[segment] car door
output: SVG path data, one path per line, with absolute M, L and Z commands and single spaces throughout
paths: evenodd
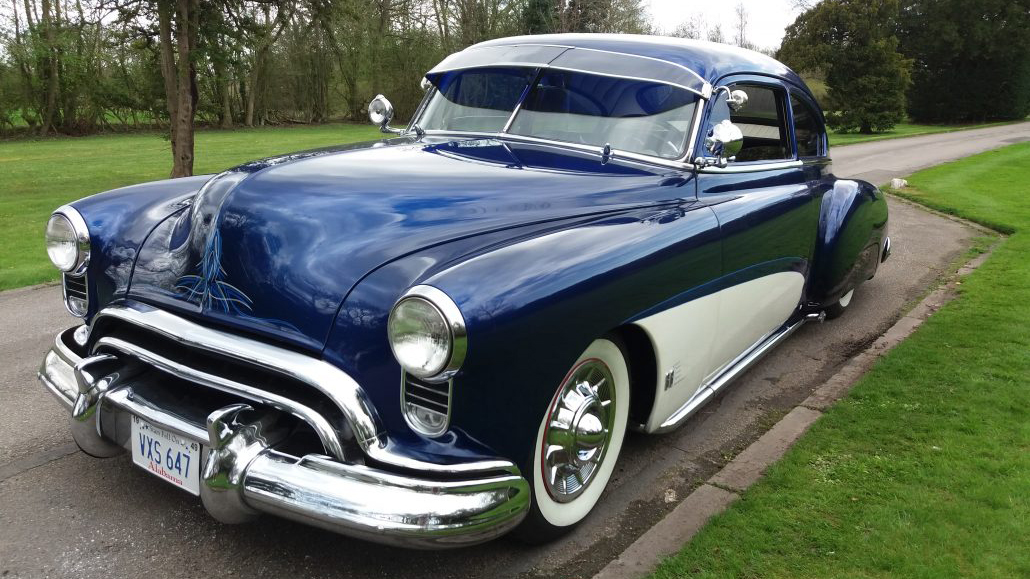
M 718 305 L 718 329 L 714 337 L 708 381 L 717 375 L 758 342 L 778 329 L 795 313 L 802 299 L 816 240 L 818 213 L 818 196 L 811 185 L 812 174 L 798 158 L 794 140 L 788 87 L 776 80 L 758 76 L 737 76 L 723 81 L 734 90 L 745 90 L 749 101 L 739 110 L 731 111 L 723 99 L 713 99 L 707 120 L 707 128 L 727 118 L 741 129 L 745 139 L 741 151 L 725 168 L 711 167 L 699 169 L 698 194 L 701 201 L 710 204 L 718 219 L 722 244 L 722 269 Z

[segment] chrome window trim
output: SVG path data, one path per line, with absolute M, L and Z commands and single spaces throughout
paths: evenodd
M 410 133 L 414 132 L 414 128 L 417 124 L 424 112 L 431 98 L 437 91 L 435 85 L 430 84 L 430 88 L 426 90 L 423 97 L 404 130 L 405 133 Z
M 410 288 L 401 295 L 391 308 L 391 316 L 397 305 L 406 299 L 413 298 L 420 298 L 436 308 L 443 317 L 448 327 L 451 338 L 451 346 L 447 363 L 441 371 L 435 375 L 428 377 L 417 377 L 422 380 L 433 383 L 443 382 L 453 377 L 463 364 L 467 351 L 467 328 L 461 311 L 451 298 L 443 291 L 433 286 L 427 285 L 417 285 Z
M 66 218 L 71 224 L 76 237 L 78 249 L 77 263 L 69 270 L 62 272 L 74 276 L 79 276 L 85 273 L 90 261 L 90 251 L 91 247 L 89 231 L 86 223 L 83 217 L 75 208 L 67 204 L 59 207 L 52 212 L 51 216 L 59 214 Z
M 723 168 L 711 166 L 698 169 L 700 173 L 730 174 L 731 173 L 744 173 L 794 168 L 803 166 L 803 162 L 799 160 L 786 160 L 768 163 L 764 162 L 758 162 L 754 164 L 731 164 Z
M 429 130 L 425 133 L 430 136 L 449 136 L 472 137 L 497 140 L 503 143 L 503 139 L 564 148 L 601 155 L 603 147 L 519 135 L 511 133 L 487 133 L 464 131 L 444 130 Z M 682 157 L 678 159 L 668 159 L 618 150 L 613 150 L 613 157 L 622 160 L 627 160 L 646 165 L 658 165 L 683 170 L 694 170 L 694 165 L 686 161 L 687 157 Z

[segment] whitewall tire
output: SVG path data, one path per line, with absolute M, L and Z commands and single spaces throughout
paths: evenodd
M 837 302 L 827 307 L 825 311 L 827 319 L 833 319 L 842 315 L 853 300 L 855 289 L 853 288 L 841 296 Z
M 519 530 L 523 539 L 532 542 L 542 542 L 558 536 L 570 530 L 588 515 L 597 503 L 612 475 L 626 432 L 630 398 L 629 368 L 623 351 L 617 343 L 609 339 L 598 339 L 593 342 L 576 361 L 559 386 L 545 411 L 538 429 L 532 459 L 531 482 L 533 503 L 530 514 Z

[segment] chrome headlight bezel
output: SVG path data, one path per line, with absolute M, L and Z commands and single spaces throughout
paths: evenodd
M 56 268 L 68 275 L 77 276 L 82 275 L 86 270 L 89 264 L 90 254 L 90 237 L 86 222 L 78 211 L 69 205 L 63 205 L 53 212 L 48 220 L 45 232 L 45 241 L 49 258 Z M 55 260 L 51 254 L 51 239 L 49 235 L 50 225 L 56 219 L 64 219 L 70 225 L 74 240 L 75 255 L 73 259 L 68 260 L 69 265 L 64 265 Z
M 458 307 L 448 295 L 434 286 L 418 285 L 407 290 L 395 303 L 391 309 L 387 327 L 388 339 L 392 353 L 405 372 L 428 382 L 443 382 L 453 377 L 462 366 L 467 350 L 467 332 L 464 319 Z M 397 309 L 408 300 L 419 300 L 432 307 L 442 319 L 448 330 L 449 348 L 443 362 L 436 367 L 426 369 L 405 364 L 395 346 L 393 327 Z

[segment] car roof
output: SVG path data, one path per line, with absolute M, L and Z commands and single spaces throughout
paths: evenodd
M 724 75 L 736 73 L 748 73 L 775 76 L 791 82 L 807 90 L 807 86 L 795 72 L 777 60 L 757 52 L 725 44 L 663 36 L 617 34 L 567 33 L 563 34 L 532 35 L 501 38 L 476 44 L 469 48 L 516 45 L 551 45 L 598 50 L 642 56 L 662 60 L 683 66 L 695 72 L 707 82 L 714 85 Z

